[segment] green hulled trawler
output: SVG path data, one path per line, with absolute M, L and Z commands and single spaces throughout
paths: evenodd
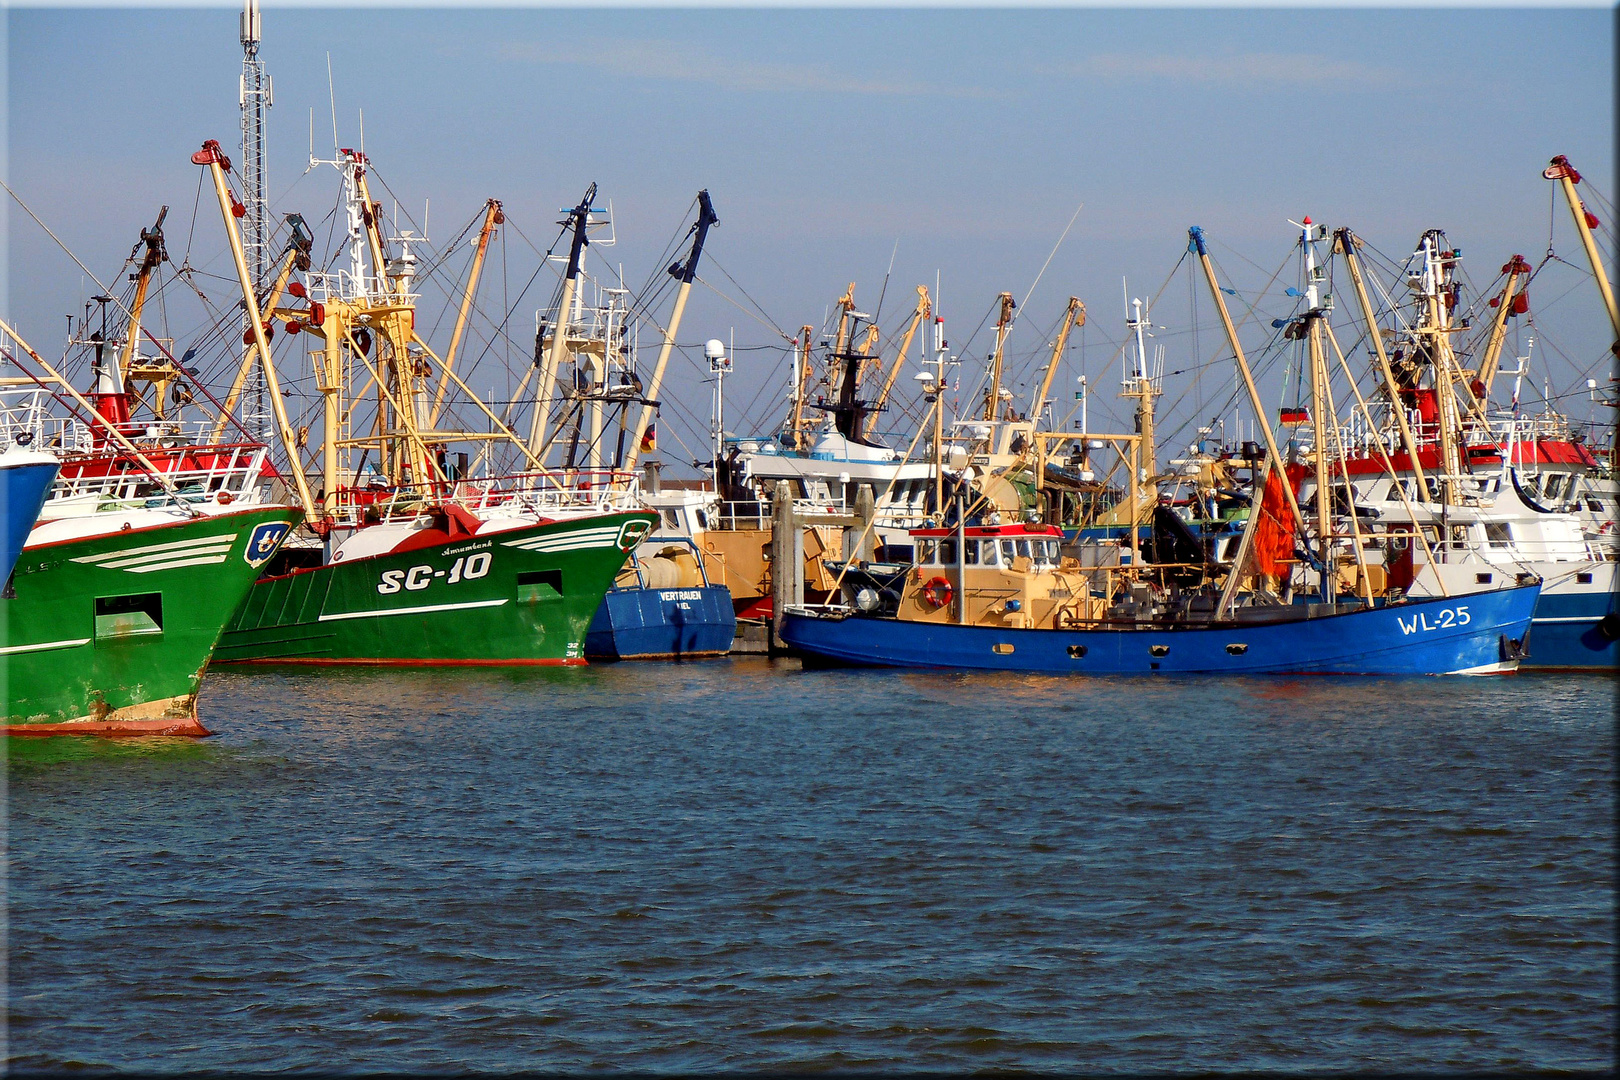
M 228 160 L 212 141 L 193 157 L 212 177 L 236 263 L 249 321 L 248 350 L 225 406 L 232 406 L 252 364 L 262 371 L 307 526 L 252 590 L 228 626 L 215 658 L 220 663 L 476 665 L 583 664 L 586 628 L 626 558 L 657 518 L 641 510 L 629 475 L 601 470 L 547 471 L 538 453 L 470 390 L 455 369 L 485 253 L 504 217 L 500 202 L 488 200 L 454 331 L 443 358 L 416 332 L 416 235 L 384 236 L 382 208 L 370 198 L 365 154 L 344 148 L 331 163 L 342 174 L 346 239 L 330 270 L 311 271 L 308 236 L 292 217 L 291 239 L 262 301 L 249 278 L 234 217 Z M 312 341 L 308 354 L 322 398 L 321 435 L 308 462 L 285 409 L 269 347 L 271 321 L 279 319 L 289 339 Z M 504 453 L 517 467 L 503 473 L 497 466 Z
M 196 707 L 200 683 L 223 627 L 302 512 L 268 499 L 273 474 L 263 444 L 206 439 L 206 432 L 165 414 L 161 388 L 149 401 L 131 390 L 148 364 L 137 347 L 142 303 L 157 254 L 143 262 L 122 346 L 102 332 L 93 341 L 96 381 L 94 405 L 40 357 L 2 320 L 0 327 L 37 365 L 36 388 L 0 390 L 0 443 L 49 447 L 60 460 L 59 472 L 0 598 L 0 681 L 6 706 L 7 735 L 206 735 Z M 54 394 L 72 397 L 87 420 L 47 415 L 44 402 Z M 131 404 L 138 401 L 155 410 L 153 418 L 133 420 Z M 161 231 L 146 233 L 151 253 L 161 253 Z

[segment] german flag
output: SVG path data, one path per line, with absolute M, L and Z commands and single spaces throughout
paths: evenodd
M 652 424 L 648 425 L 641 440 L 640 449 L 640 453 L 649 453 L 655 451 L 657 447 L 656 426 Z

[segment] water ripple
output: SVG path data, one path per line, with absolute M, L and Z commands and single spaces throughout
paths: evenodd
M 1542 676 L 1487 680 L 1101 680 L 831 672 L 741 660 L 548 672 L 261 672 L 209 676 L 202 707 L 222 737 L 202 742 L 51 740 L 9 746 L 9 1067 L 18 1072 L 73 1069 L 716 1070 L 1073 1069 L 1484 1070 L 1609 1068 L 1615 1047 L 1613 680 Z

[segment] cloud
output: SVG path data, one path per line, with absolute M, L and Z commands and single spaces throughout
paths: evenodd
M 548 44 L 513 42 L 500 47 L 499 54 L 503 60 L 547 64 L 569 64 L 592 67 L 617 76 L 705 83 L 729 90 L 751 92 L 767 91 L 837 93 L 872 95 L 968 97 L 989 96 L 987 92 L 973 87 L 944 86 L 903 79 L 875 79 L 852 76 L 823 65 L 722 58 L 676 41 L 646 40 L 623 40 L 592 45 L 589 49 L 564 48 Z
M 1072 64 L 1045 67 L 1042 73 L 1077 78 L 1126 79 L 1213 83 L 1271 83 L 1310 84 L 1388 82 L 1398 78 L 1398 72 L 1356 61 L 1289 53 L 1245 53 L 1221 56 L 1098 54 Z

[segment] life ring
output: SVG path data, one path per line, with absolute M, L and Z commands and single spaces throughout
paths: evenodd
M 954 593 L 953 587 L 949 581 L 942 577 L 937 576 L 926 582 L 921 591 L 922 597 L 929 605 L 937 609 L 951 603 Z

